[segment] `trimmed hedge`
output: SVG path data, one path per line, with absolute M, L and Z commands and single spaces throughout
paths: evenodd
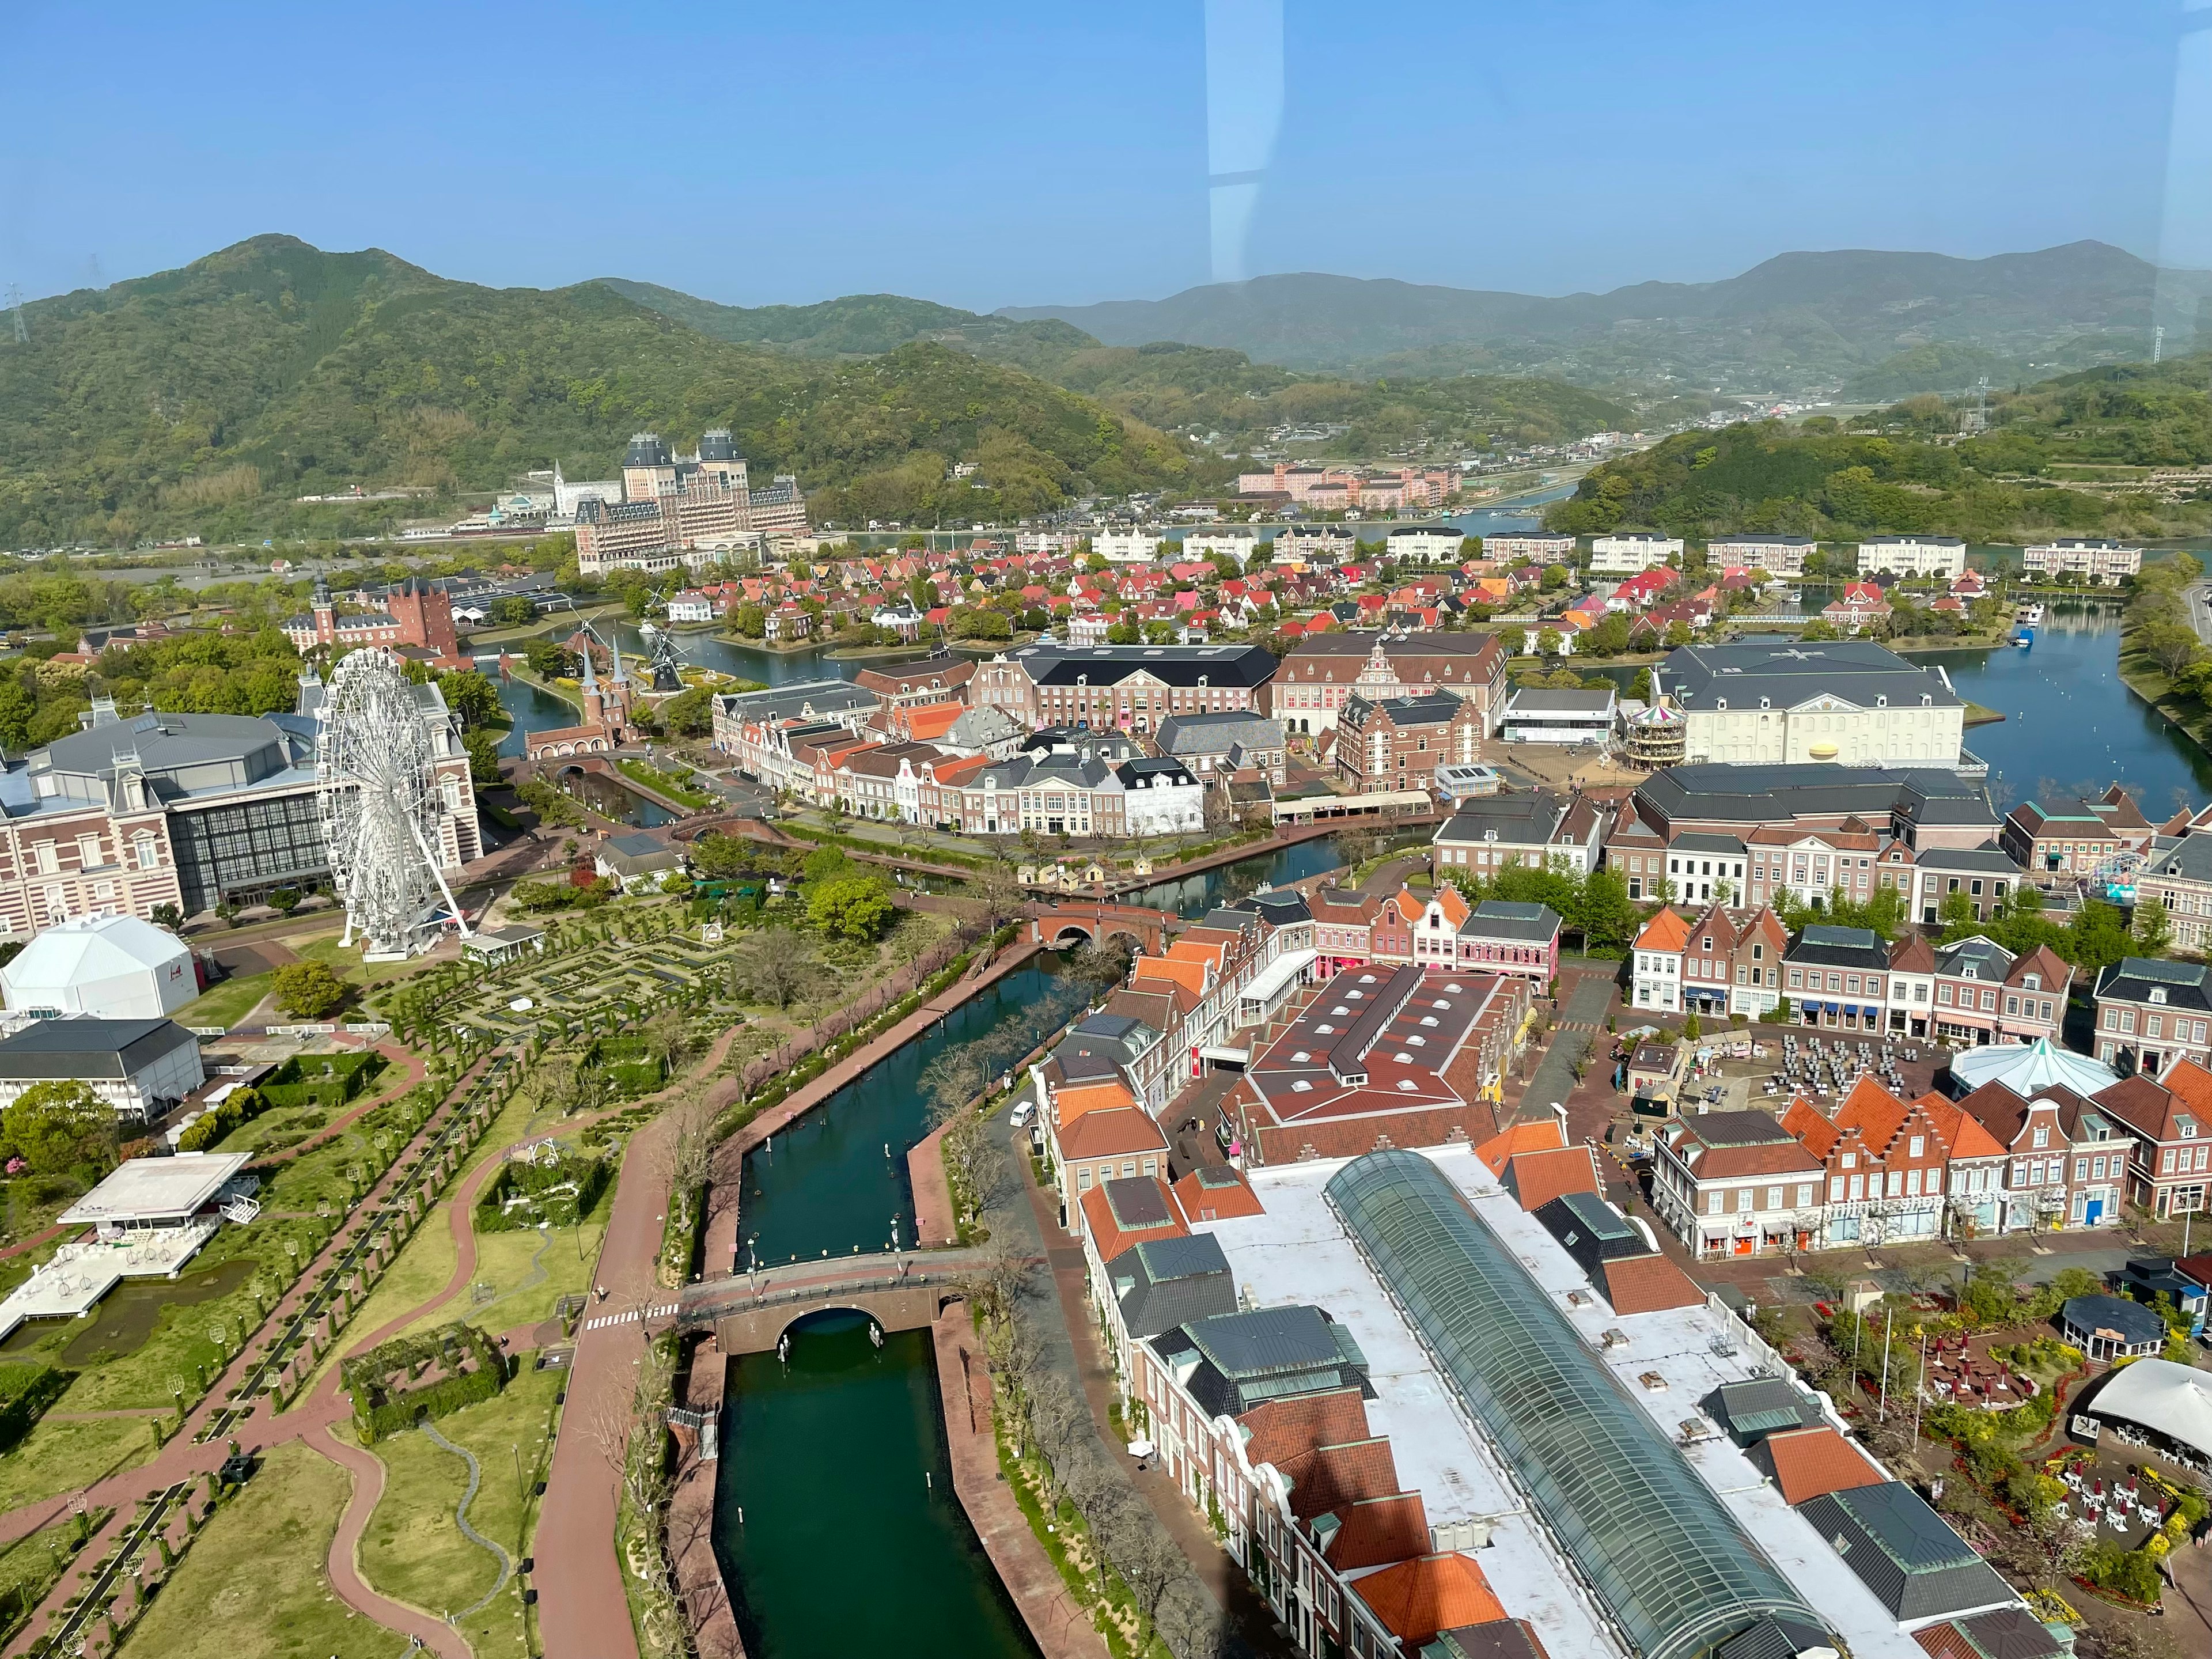
M 624 1097 L 650 1094 L 663 1087 L 667 1073 L 662 1060 L 650 1054 L 643 1039 L 633 1036 L 600 1038 L 586 1052 L 586 1063 L 600 1068 L 616 1095 Z
M 0 1370 L 0 1454 L 11 1449 L 21 1442 L 75 1379 L 76 1373 L 51 1367 L 33 1368 L 7 1364 Z
M 508 1159 L 486 1186 L 479 1200 L 474 1225 L 478 1233 L 574 1225 L 594 1207 L 608 1181 L 608 1166 L 605 1159 L 565 1152 L 551 1165 Z M 574 1192 L 552 1190 L 573 1183 Z M 520 1198 L 529 1200 L 509 1206 L 509 1200 Z
M 412 1427 L 420 1417 L 435 1419 L 498 1395 L 509 1380 L 508 1362 L 494 1340 L 475 1327 L 456 1323 L 416 1337 L 394 1339 L 358 1358 L 344 1362 L 341 1372 L 353 1400 L 356 1424 L 368 1443 Z M 474 1359 L 473 1368 L 417 1389 L 393 1386 L 396 1378 L 433 1361 L 450 1363 L 463 1353 Z
M 380 1054 L 372 1050 L 358 1054 L 293 1057 L 286 1061 L 259 1089 L 270 1105 L 289 1108 L 308 1106 L 329 1109 L 339 1107 L 354 1098 L 382 1069 L 386 1062 Z

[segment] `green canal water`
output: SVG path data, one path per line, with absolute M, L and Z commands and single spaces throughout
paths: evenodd
M 714 1534 L 750 1659 L 823 1659 L 836 1654 L 897 1654 L 904 1659 L 1034 1659 L 1036 1650 L 969 1523 L 952 1486 L 928 1334 L 894 1334 L 875 1348 L 864 1316 L 828 1314 L 805 1323 L 793 1335 L 787 1364 L 771 1352 L 734 1361 L 726 1406 Z

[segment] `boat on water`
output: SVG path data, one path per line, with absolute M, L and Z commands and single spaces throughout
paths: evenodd
M 2014 623 L 2031 628 L 2040 624 L 2045 619 L 2045 607 L 2040 602 L 2029 601 L 2016 608 Z
M 2032 628 L 2021 627 L 2015 632 L 2010 641 L 2014 647 L 2024 649 L 2031 647 L 2034 641 L 2034 634 Z

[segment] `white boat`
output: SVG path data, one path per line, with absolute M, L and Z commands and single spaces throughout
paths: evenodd
M 2032 601 L 2019 606 L 2016 610 L 2014 620 L 2017 624 L 2030 626 L 2039 625 L 2045 619 L 2045 606 L 2039 602 Z

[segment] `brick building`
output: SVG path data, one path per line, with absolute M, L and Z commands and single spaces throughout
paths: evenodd
M 1273 655 L 1259 645 L 1146 646 L 1076 646 L 1039 642 L 979 664 L 967 688 L 971 706 L 1002 708 L 1031 730 L 1048 726 L 1083 726 L 1151 733 L 1171 715 L 1202 712 L 1267 712 L 1267 689 L 1277 666 Z
M 1484 634 L 1345 632 L 1308 635 L 1284 659 L 1271 686 L 1272 710 L 1291 732 L 1311 736 L 1331 731 L 1353 696 L 1374 702 L 1443 690 L 1474 703 L 1480 722 L 1478 736 L 1493 735 L 1503 721 L 1509 689 L 1505 673 L 1506 654 L 1493 635 Z
M 1472 764 L 1482 734 L 1480 712 L 1474 703 L 1440 691 L 1371 702 L 1358 695 L 1348 699 L 1339 718 L 1334 751 L 1337 778 L 1352 793 L 1431 788 L 1439 763 Z

